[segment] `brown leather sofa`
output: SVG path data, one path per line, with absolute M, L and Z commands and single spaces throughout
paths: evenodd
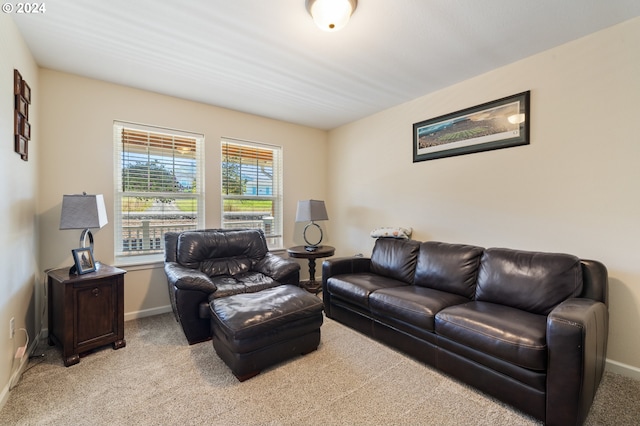
M 209 302 L 214 299 L 237 294 L 255 292 L 285 284 L 299 285 L 299 277 L 300 265 L 295 261 L 280 257 L 268 251 L 264 232 L 259 229 L 246 229 L 236 230 L 211 229 L 203 230 L 165 233 L 165 262 L 164 269 L 167 277 L 171 304 L 176 318 L 181 325 L 190 345 L 211 339 L 210 313 Z
M 497 248 L 487 249 L 466 245 L 391 239 L 378 239 L 370 258 L 334 258 L 323 263 L 323 296 L 326 315 L 410 355 L 550 425 L 578 425 L 583 423 L 588 413 L 604 370 L 608 333 L 608 272 L 602 263 L 565 254 L 531 252 Z

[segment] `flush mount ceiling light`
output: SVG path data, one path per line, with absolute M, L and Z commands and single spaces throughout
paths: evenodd
M 337 31 L 344 27 L 348 22 L 357 5 L 357 0 L 306 0 L 306 7 L 311 16 L 318 27 L 323 30 L 332 32 Z

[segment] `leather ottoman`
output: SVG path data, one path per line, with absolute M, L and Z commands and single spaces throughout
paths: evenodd
M 298 355 L 303 355 L 317 349 L 320 341 L 320 330 L 323 320 L 323 303 L 319 298 L 300 288 L 293 285 L 283 285 L 253 293 L 246 293 L 215 299 L 210 303 L 212 340 L 215 351 L 241 382 L 260 373 L 262 369 Z

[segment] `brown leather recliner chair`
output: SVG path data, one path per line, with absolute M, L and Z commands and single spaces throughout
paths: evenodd
M 181 325 L 190 345 L 211 339 L 209 302 L 214 299 L 237 294 L 254 292 L 284 284 L 299 285 L 299 276 L 300 266 L 296 261 L 280 257 L 268 251 L 264 232 L 259 229 L 226 230 L 220 229 L 203 230 L 165 233 L 165 271 L 168 281 L 169 292 L 172 308 L 177 320 Z

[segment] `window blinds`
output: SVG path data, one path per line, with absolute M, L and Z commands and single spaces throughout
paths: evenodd
M 221 143 L 221 164 L 222 228 L 259 228 L 264 230 L 267 237 L 270 248 L 282 248 L 282 148 L 280 147 L 250 142 L 225 139 Z
M 204 227 L 204 196 L 202 164 L 202 152 L 203 136 L 180 131 L 126 123 L 116 122 L 114 126 L 115 158 L 116 169 L 115 226 L 116 257 L 123 256 L 157 254 L 163 252 L 163 234 L 168 231 L 179 231 Z

